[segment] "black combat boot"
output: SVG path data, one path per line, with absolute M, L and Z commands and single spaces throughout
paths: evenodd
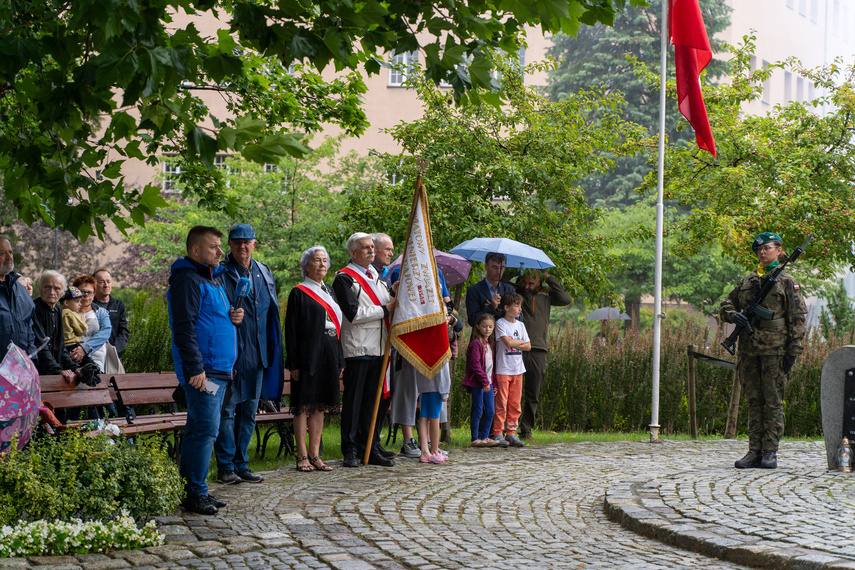
M 777 469 L 777 464 L 776 451 L 762 451 L 762 458 L 760 462 L 760 467 L 764 469 Z
M 737 469 L 756 468 L 761 467 L 761 452 L 752 450 L 749 450 L 747 454 L 741 459 L 736 461 L 734 464 Z

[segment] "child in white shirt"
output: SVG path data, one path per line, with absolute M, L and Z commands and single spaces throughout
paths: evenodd
M 491 439 L 502 440 L 504 428 L 507 421 L 507 434 L 504 438 L 511 446 L 523 448 L 524 444 L 516 435 L 521 409 L 522 388 L 525 369 L 521 352 L 531 350 L 531 344 L 526 330 L 522 322 L 518 320 L 522 309 L 523 297 L 515 292 L 507 292 L 502 295 L 500 303 L 504 309 L 504 316 L 497 320 L 495 333 L 496 339 L 496 359 L 495 412 L 493 422 Z

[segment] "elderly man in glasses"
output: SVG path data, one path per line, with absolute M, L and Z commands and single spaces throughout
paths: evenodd
M 799 286 L 791 276 L 782 272 L 774 288 L 759 305 L 768 310 L 756 312 L 753 335 L 743 328 L 738 341 L 737 369 L 749 409 L 748 425 L 749 451 L 743 458 L 735 462 L 736 469 L 753 468 L 775 469 L 777 465 L 776 453 L 784 428 L 783 397 L 789 375 L 797 357 L 803 350 L 802 340 L 806 333 L 805 315 L 807 311 Z M 752 249 L 760 261 L 753 271 L 742 279 L 721 304 L 720 316 L 724 321 L 743 326 L 748 325 L 748 318 L 742 313 L 770 273 L 778 266 L 782 252 L 782 239 L 777 233 L 762 232 L 752 241 Z

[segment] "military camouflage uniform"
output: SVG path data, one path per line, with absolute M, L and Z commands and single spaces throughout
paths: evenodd
M 783 368 L 782 362 L 785 355 L 797 356 L 803 351 L 802 340 L 806 333 L 805 316 L 807 310 L 798 286 L 791 276 L 784 272 L 780 275 L 775 287 L 760 304 L 775 312 L 771 320 L 755 319 L 754 333 L 750 336 L 744 329 L 739 336 L 738 343 L 737 370 L 749 408 L 748 427 L 750 451 L 777 451 L 784 427 L 783 399 L 788 377 Z M 730 323 L 735 312 L 742 311 L 751 301 L 756 291 L 760 288 L 762 279 L 755 270 L 741 280 L 721 304 L 720 317 Z

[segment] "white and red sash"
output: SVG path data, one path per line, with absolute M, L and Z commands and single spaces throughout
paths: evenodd
M 369 298 L 376 306 L 381 306 L 385 305 L 380 300 L 374 288 L 365 277 L 358 271 L 346 266 L 340 272 L 348 275 L 358 282 Z M 384 374 L 383 399 L 388 398 L 391 394 L 391 384 L 390 379 L 391 359 Z M 390 327 L 390 322 L 387 316 L 383 318 L 388 333 Z
M 358 271 L 357 271 L 347 266 L 340 271 L 350 276 L 358 282 L 366 293 L 371 301 L 377 306 L 383 306 L 384 304 L 380 300 L 372 284 Z M 383 318 L 388 332 L 390 327 L 390 323 L 387 316 Z
M 337 337 L 340 338 L 340 331 L 341 325 L 335 312 L 331 306 L 321 297 L 315 292 L 308 287 L 302 284 L 295 286 L 323 307 L 335 327 Z

